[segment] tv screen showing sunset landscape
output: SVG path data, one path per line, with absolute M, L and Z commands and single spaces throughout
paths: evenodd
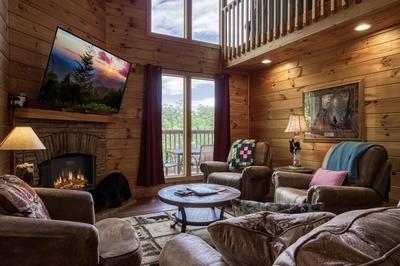
M 118 113 L 123 95 L 130 67 L 130 63 L 127 62 L 94 45 L 89 43 L 58 27 L 46 71 L 43 80 L 39 96 L 40 102 L 50 104 L 54 106 L 67 107 L 77 111 L 98 112 L 105 112 Z

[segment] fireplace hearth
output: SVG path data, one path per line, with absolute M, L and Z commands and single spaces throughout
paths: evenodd
M 24 119 L 18 118 L 15 125 L 22 126 L 31 126 L 35 131 L 45 146 L 47 150 L 33 151 L 26 151 L 23 153 L 17 150 L 15 154 L 16 165 L 24 162 L 33 163 L 35 166 L 31 185 L 34 186 L 54 187 L 55 178 L 59 178 L 56 185 L 62 187 L 85 187 L 89 189 L 92 187 L 96 180 L 100 180 L 107 174 L 106 135 L 106 124 L 93 122 L 81 121 L 68 121 L 33 119 Z M 85 162 L 85 167 L 78 169 L 67 169 L 62 172 L 59 171 L 53 172 L 51 176 L 48 169 L 43 168 L 49 164 L 50 160 L 58 158 L 64 159 L 69 156 L 78 154 L 88 158 Z M 86 169 L 87 165 L 94 166 L 93 172 Z M 41 169 L 41 177 L 39 174 L 39 165 Z M 95 158 L 90 158 L 89 155 Z
M 40 186 L 49 188 L 68 189 L 87 190 L 93 188 L 95 183 L 96 169 L 96 157 L 90 154 L 78 153 L 69 153 L 71 154 L 66 154 L 52 158 L 43 162 L 38 165 L 40 182 Z

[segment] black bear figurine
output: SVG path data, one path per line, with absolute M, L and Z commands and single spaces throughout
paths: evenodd
M 95 211 L 98 212 L 102 210 L 107 208 L 111 208 L 120 207 L 122 202 L 125 201 L 131 197 L 131 193 L 128 182 L 124 175 L 117 173 L 112 173 L 107 176 L 95 186 L 95 188 L 92 194 L 94 199 Z

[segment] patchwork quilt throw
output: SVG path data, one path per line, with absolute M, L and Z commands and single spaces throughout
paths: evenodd
M 254 160 L 254 149 L 256 144 L 256 140 L 240 139 L 234 142 L 231 147 L 228 159 L 229 167 L 237 169 L 242 169 L 253 164 Z

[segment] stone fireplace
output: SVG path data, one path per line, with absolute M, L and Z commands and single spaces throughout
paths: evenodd
M 46 147 L 46 150 L 32 151 L 24 151 L 25 162 L 32 163 L 35 165 L 33 181 L 33 186 L 53 187 L 79 189 L 91 189 L 95 184 L 96 180 L 100 180 L 106 173 L 106 125 L 102 123 L 79 121 L 65 121 L 53 120 L 31 119 L 22 119 L 18 118 L 16 121 L 16 126 L 31 126 Z M 23 163 L 23 155 L 22 151 L 16 151 L 16 164 Z

